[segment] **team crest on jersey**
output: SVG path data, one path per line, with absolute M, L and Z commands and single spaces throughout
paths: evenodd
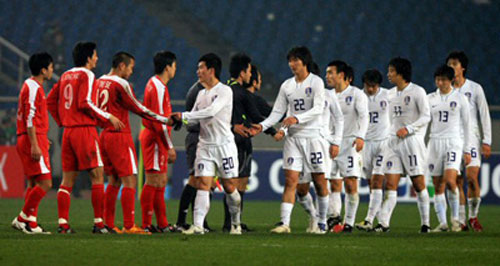
M 469 92 L 466 92 L 465 95 L 468 99 L 469 97 L 469 101 L 470 99 L 472 96 L 473 95 Z
M 219 95 L 214 95 L 212 98 L 212 102 L 215 101 L 215 100 L 218 96 Z
M 433 171 L 435 167 L 434 164 L 430 164 L 429 167 L 429 171 Z
M 305 89 L 305 93 L 307 97 L 310 97 L 312 93 L 312 88 L 310 87 L 308 87 Z
M 408 105 L 409 105 L 410 101 L 410 96 L 406 96 L 404 99 L 405 104 Z
M 352 100 L 352 96 L 347 96 L 345 100 L 346 104 L 349 105 L 351 104 L 353 99 Z
M 391 169 L 393 165 L 392 161 L 388 161 L 387 164 L 387 168 L 390 169 Z
M 289 157 L 287 160 L 288 165 L 292 165 L 294 161 L 293 157 Z
M 199 163 L 198 166 L 198 168 L 200 171 L 204 169 L 204 165 L 201 163 Z
M 384 110 L 385 110 L 387 106 L 387 102 L 385 101 L 381 101 L 380 104 L 381 109 Z
M 457 102 L 453 101 L 450 103 L 450 107 L 452 111 L 453 110 L 457 107 Z

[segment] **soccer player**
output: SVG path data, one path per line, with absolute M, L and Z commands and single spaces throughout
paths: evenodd
M 385 142 L 389 134 L 390 123 L 389 116 L 388 90 L 379 86 L 382 84 L 382 75 L 377 69 L 371 69 L 364 72 L 362 79 L 364 87 L 364 92 L 368 98 L 369 120 L 369 125 L 366 136 L 366 140 L 362 155 L 363 159 L 363 175 L 368 181 L 370 188 L 369 206 L 366 218 L 361 222 L 356 224 L 356 228 L 367 231 L 372 230 L 373 220 L 380 210 L 383 199 L 383 186 L 384 178 L 383 165 Z
M 303 46 L 291 48 L 287 55 L 288 64 L 294 76 L 284 81 L 281 87 L 270 116 L 259 124 L 252 124 L 252 136 L 271 127 L 276 123 L 286 114 L 287 116 L 283 121 L 282 125 L 288 129 L 288 133 L 285 139 L 283 155 L 284 159 L 285 181 L 285 187 L 282 198 L 281 209 L 281 223 L 270 232 L 277 233 L 290 233 L 290 218 L 295 200 L 295 195 L 300 173 L 304 172 L 311 173 L 318 194 L 319 208 L 319 222 L 318 226 L 322 233 L 326 233 L 326 213 L 328 206 L 328 193 L 325 175 L 327 164 L 325 158 L 328 153 L 328 144 L 322 136 L 323 124 L 321 115 L 325 106 L 325 95 L 324 84 L 321 78 L 309 72 L 313 62 L 309 49 Z
M 151 234 L 151 232 L 136 226 L 134 222 L 136 184 L 137 182 L 137 170 L 135 146 L 132 137 L 129 122 L 129 110 L 142 117 L 156 122 L 167 123 L 168 119 L 151 111 L 144 106 L 136 99 L 128 80 L 132 74 L 135 64 L 135 58 L 130 54 L 126 52 L 117 52 L 112 59 L 112 68 L 110 74 L 101 76 L 95 83 L 95 88 L 98 94 L 98 104 L 100 108 L 113 114 L 126 124 L 123 129 L 116 129 L 110 125 L 105 126 L 103 131 L 100 136 L 100 142 L 102 146 L 102 152 L 105 168 L 105 172 L 108 177 L 109 183 L 113 190 L 118 190 L 123 183 L 121 200 L 122 206 L 124 227 L 121 231 L 115 228 L 114 221 L 114 209 L 116 198 L 116 194 L 109 190 L 106 196 L 106 203 L 105 214 L 106 224 L 109 228 L 118 233 L 122 232 L 129 234 Z M 165 141 L 169 147 L 173 147 L 168 134 L 164 134 Z
M 117 130 L 123 128 L 124 124 L 113 115 L 98 108 L 95 104 L 97 93 L 93 88 L 94 74 L 91 70 L 95 68 L 98 60 L 96 43 L 91 42 L 78 42 L 73 49 L 73 58 L 75 67 L 65 72 L 49 93 L 47 100 L 48 110 L 58 125 L 65 128 L 62 139 L 62 158 L 63 178 L 57 194 L 59 222 L 58 233 L 76 233 L 69 225 L 70 194 L 79 171 L 88 171 L 92 184 L 92 203 L 94 210 L 94 233 L 108 233 L 103 221 L 104 199 L 103 168 L 96 125 L 110 123 Z
M 241 234 L 240 217 L 240 195 L 232 179 L 238 176 L 238 170 L 237 149 L 231 129 L 231 123 L 233 96 L 231 88 L 219 82 L 222 63 L 219 57 L 212 53 L 201 56 L 198 62 L 197 74 L 200 81 L 206 88 L 199 92 L 192 111 L 171 114 L 174 119 L 187 121 L 188 124 L 195 123 L 200 123 L 200 133 L 195 162 L 195 175 L 198 180 L 198 188 L 194 208 L 194 225 L 182 232 L 186 234 L 204 234 L 203 221 L 209 210 L 210 204 L 209 195 L 213 179 L 218 172 L 222 180 L 231 217 L 231 229 L 230 234 Z
M 176 153 L 174 147 L 169 145 L 166 135 L 171 135 L 171 127 L 143 118 L 142 122 L 145 128 L 140 134 L 139 138 L 141 143 L 145 172 L 146 170 L 146 181 L 141 194 L 142 226 L 146 231 L 163 233 L 168 227 L 168 222 L 166 214 L 166 207 L 164 197 L 165 187 L 167 183 L 167 163 L 174 163 L 176 159 Z M 144 94 L 144 106 L 154 112 L 167 117 L 172 111 L 170 100 L 169 91 L 167 86 L 168 82 L 174 78 L 176 71 L 176 58 L 175 54 L 169 51 L 162 51 L 155 54 L 153 59 L 155 72 L 155 76 L 151 77 L 148 82 Z M 157 220 L 157 227 L 152 225 L 152 220 L 153 210 Z
M 16 148 L 23 165 L 25 175 L 28 179 L 28 187 L 26 193 L 24 205 L 19 215 L 12 221 L 12 227 L 27 234 L 50 234 L 37 223 L 37 216 L 39 203 L 52 186 L 52 180 L 49 153 L 49 142 L 47 135 L 49 128 L 49 121 L 45 95 L 43 87 L 43 81 L 52 79 L 53 69 L 53 58 L 47 53 L 35 53 L 29 59 L 29 66 L 32 76 L 24 82 L 19 95 L 17 117 L 17 139 Z
M 435 82 L 438 90 L 428 95 L 429 103 L 431 107 L 430 140 L 428 144 L 428 158 L 434 158 L 428 164 L 430 175 L 432 176 L 435 189 L 434 206 L 438 218 L 439 224 L 432 232 L 449 231 L 446 215 L 447 208 L 445 194 L 445 186 L 448 190 L 448 200 L 451 210 L 451 230 L 455 232 L 461 231 L 459 219 L 459 192 L 457 186 L 456 178 L 460 169 L 462 154 L 466 165 L 470 164 L 471 158 L 470 152 L 471 150 L 470 140 L 471 132 L 470 123 L 469 105 L 465 96 L 461 94 L 458 90 L 454 90 L 451 85 L 455 75 L 453 68 L 445 65 L 438 67 L 434 74 Z M 461 136 L 461 128 L 463 125 L 463 140 Z
M 397 188 L 402 174 L 407 174 L 411 179 L 413 187 L 417 193 L 417 203 L 421 219 L 420 233 L 426 233 L 430 232 L 429 221 L 429 196 L 426 188 L 424 176 L 427 164 L 427 153 L 424 141 L 424 137 L 430 118 L 430 109 L 425 90 L 421 87 L 411 82 L 412 67 L 410 61 L 404 58 L 396 57 L 389 62 L 387 75 L 390 82 L 396 86 L 389 91 L 389 108 L 394 113 L 390 116 L 391 122 L 390 135 L 387 141 L 385 164 L 384 169 L 386 181 L 386 197 L 381 210 L 379 224 L 373 229 L 377 232 L 388 232 L 391 216 L 397 202 Z
M 455 70 L 455 77 L 453 83 L 453 87 L 466 96 L 470 105 L 471 130 L 472 128 L 471 143 L 472 147 L 470 152 L 471 156 L 471 162 L 466 168 L 465 174 L 467 178 L 468 188 L 468 195 L 469 225 L 476 231 L 482 231 L 482 226 L 478 219 L 479 208 L 481 200 L 480 195 L 480 190 L 478 178 L 481 161 L 480 151 L 487 160 L 491 154 L 491 122 L 488 105 L 483 89 L 481 85 L 465 77 L 468 67 L 468 58 L 463 51 L 450 52 L 446 60 L 447 64 Z M 463 177 L 459 176 L 457 180 L 460 193 L 460 220 L 463 229 L 467 229 L 465 214 L 465 197 L 463 189 Z M 481 140 L 481 131 L 483 135 Z
M 358 88 L 351 85 L 354 78 L 354 72 L 352 68 L 343 61 L 336 60 L 328 63 L 326 79 L 329 85 L 335 88 L 336 93 L 345 121 L 350 121 L 344 124 L 340 152 L 336 158 L 332 163 L 330 184 L 332 193 L 330 194 L 332 205 L 333 217 L 329 219 L 329 228 L 338 232 L 342 228 L 343 232 L 351 232 L 354 225 L 355 217 L 359 203 L 358 186 L 358 180 L 362 175 L 362 161 L 361 152 L 364 146 L 364 141 L 369 124 L 368 100 L 366 95 Z M 340 196 L 342 189 L 342 182 L 343 180 L 346 193 L 345 208 L 345 217 L 343 227 L 332 228 L 340 222 L 341 201 Z

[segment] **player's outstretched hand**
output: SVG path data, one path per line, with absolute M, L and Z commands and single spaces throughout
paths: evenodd
M 261 131 L 262 133 L 262 125 L 258 124 L 252 124 L 250 129 L 249 131 L 252 136 L 254 136 L 260 133 Z
M 42 152 L 39 146 L 37 145 L 32 145 L 31 148 L 31 156 L 34 161 L 39 161 L 41 157 L 42 153 Z
M 490 157 L 491 153 L 491 146 L 487 144 L 482 144 L 482 150 L 481 150 L 483 155 L 485 159 L 488 159 Z
M 296 117 L 292 116 L 285 118 L 282 123 L 282 124 L 284 127 L 288 127 L 290 126 L 298 123 L 298 119 Z
M 168 150 L 168 163 L 172 164 L 175 163 L 177 156 L 176 152 L 174 148 L 172 148 Z
M 243 137 L 247 138 L 251 136 L 250 129 L 246 127 L 242 124 L 235 124 L 233 127 L 233 132 L 242 136 Z
M 464 162 L 466 166 L 470 164 L 471 160 L 471 156 L 470 153 L 464 153 L 463 158 L 464 158 Z
M 124 128 L 125 127 L 124 123 L 114 116 L 115 115 L 110 114 L 109 122 L 110 120 L 110 122 L 113 126 L 115 130 L 120 130 Z
M 279 130 L 273 137 L 275 141 L 280 141 L 284 138 L 285 132 L 283 130 Z
M 329 151 L 331 158 L 331 159 L 335 159 L 339 153 L 339 146 L 337 145 L 330 145 Z
M 363 149 L 364 145 L 364 140 L 361 138 L 356 138 L 354 142 L 353 141 L 353 146 L 354 146 L 357 152 L 359 152 Z
M 407 129 L 405 128 L 407 127 L 403 127 L 399 129 L 396 133 L 398 137 L 402 139 L 406 137 L 409 133 Z

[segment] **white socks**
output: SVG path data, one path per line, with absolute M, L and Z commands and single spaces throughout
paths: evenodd
M 342 203 L 341 196 L 341 192 L 331 192 L 329 196 L 328 216 L 329 217 L 335 217 L 340 216 L 342 209 Z
M 321 196 L 317 196 L 318 202 L 318 208 L 319 206 L 318 213 L 318 217 L 319 223 L 326 224 L 327 212 L 329 204 L 329 195 L 322 197 Z
M 210 206 L 209 191 L 206 191 L 198 189 L 197 192 L 195 200 L 194 207 L 193 215 L 194 225 L 199 226 L 197 227 L 203 228 L 203 224 L 205 217 L 207 214 L 209 210 Z
M 298 196 L 298 200 L 299 204 L 303 207 L 307 214 L 314 219 L 316 219 L 316 209 L 314 205 L 313 199 L 310 193 L 307 193 L 304 197 Z
M 459 219 L 460 213 L 459 215 L 460 210 L 459 199 L 459 191 L 457 187 L 455 190 L 455 191 L 448 190 L 448 201 L 450 206 L 451 214 L 451 219 L 456 221 L 460 221 Z
M 281 205 L 281 221 L 284 225 L 289 226 L 290 224 L 290 219 L 293 207 L 293 205 L 292 203 L 282 202 Z
M 425 225 L 429 226 L 430 224 L 429 220 L 430 202 L 428 193 L 426 188 L 424 188 L 421 192 L 417 193 L 417 199 L 418 199 L 417 203 L 420 214 L 421 220 L 421 225 Z
M 352 226 L 354 225 L 356 213 L 358 208 L 359 202 L 359 197 L 358 193 L 354 194 L 346 194 L 345 205 L 345 224 Z
M 397 203 L 397 191 L 392 190 L 388 190 L 387 192 L 386 190 L 387 197 L 385 201 L 383 203 L 382 207 L 380 211 L 380 218 L 379 222 L 382 226 L 387 227 L 389 227 L 392 214 L 393 211 Z
M 240 225 L 240 212 L 241 208 L 240 207 L 241 201 L 241 197 L 238 191 L 239 190 L 234 189 L 233 193 L 226 193 L 226 201 L 231 218 L 231 221 L 232 225 Z
M 434 208 L 440 225 L 447 225 L 447 205 L 446 200 L 444 192 L 443 194 L 436 194 L 434 198 Z M 420 205 L 419 208 L 420 210 Z
M 474 218 L 475 218 L 478 216 L 480 203 L 481 202 L 481 198 L 470 198 L 468 199 L 469 213 L 469 219 Z
M 369 204 L 367 216 L 366 216 L 365 220 L 373 224 L 373 221 L 375 217 L 380 210 L 382 205 L 382 200 L 383 194 L 382 189 L 372 189 L 371 193 L 370 194 Z
M 466 223 L 466 210 L 465 205 L 460 205 L 459 208 L 459 222 L 463 225 L 467 224 Z

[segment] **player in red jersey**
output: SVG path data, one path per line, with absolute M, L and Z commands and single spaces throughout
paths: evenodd
M 21 231 L 27 234 L 51 234 L 45 230 L 37 223 L 37 217 L 38 207 L 41 200 L 52 186 L 52 180 L 50 163 L 49 158 L 49 142 L 47 136 L 49 128 L 49 122 L 45 95 L 43 87 L 43 82 L 52 78 L 53 70 L 53 58 L 47 53 L 38 53 L 32 55 L 29 60 L 29 65 L 32 77 L 24 81 L 19 97 L 17 116 L 17 142 L 16 147 L 23 165 L 24 172 L 28 179 L 28 187 L 26 193 L 24 205 L 21 212 L 12 222 L 12 227 Z
M 93 89 L 94 75 L 91 70 L 95 68 L 98 60 L 96 44 L 91 42 L 78 42 L 73 50 L 73 58 L 75 67 L 65 72 L 54 86 L 48 96 L 47 105 L 49 111 L 59 126 L 64 128 L 62 143 L 62 158 L 63 178 L 57 194 L 59 224 L 58 233 L 71 233 L 75 232 L 69 225 L 70 194 L 79 171 L 89 170 L 92 186 L 92 203 L 94 210 L 94 233 L 108 233 L 103 221 L 104 201 L 103 169 L 96 127 L 98 121 L 103 124 L 110 123 L 117 129 L 124 128 L 123 123 L 113 115 L 99 109 L 95 104 L 96 94 Z
M 167 183 L 167 164 L 176 162 L 176 153 L 174 148 L 168 137 L 171 133 L 171 127 L 161 124 L 153 122 L 147 119 L 143 119 L 142 122 L 145 128 L 140 134 L 140 139 L 146 176 L 146 181 L 141 194 L 142 226 L 146 231 L 162 233 L 168 228 L 168 223 L 164 198 L 165 187 Z M 167 51 L 159 51 L 154 57 L 155 76 L 151 77 L 146 86 L 144 94 L 144 105 L 151 110 L 161 115 L 167 116 L 171 114 L 172 110 L 170 100 L 169 91 L 167 85 L 170 80 L 174 78 L 176 71 L 176 57 L 174 53 Z M 157 220 L 157 227 L 152 225 L 152 220 L 153 210 Z
M 123 233 L 136 234 L 150 234 L 152 233 L 134 225 L 135 198 L 137 178 L 136 152 L 130 129 L 129 120 L 129 110 L 148 120 L 157 122 L 166 123 L 169 121 L 166 117 L 156 114 L 141 104 L 135 97 L 132 89 L 127 80 L 132 75 L 135 63 L 135 59 L 131 54 L 124 52 L 119 52 L 113 56 L 112 63 L 112 69 L 110 73 L 99 78 L 95 83 L 95 89 L 98 94 L 98 105 L 101 109 L 113 114 L 125 123 L 125 128 L 116 130 L 112 125 L 107 125 L 101 134 L 100 139 L 105 168 L 105 172 L 109 180 L 109 184 L 106 195 L 106 202 L 105 215 L 106 225 L 118 232 L 120 231 L 115 228 L 114 221 L 116 196 L 120 186 L 123 184 L 122 195 L 121 201 L 122 205 L 124 224 Z M 171 148 L 172 146 L 167 134 L 165 137 Z

